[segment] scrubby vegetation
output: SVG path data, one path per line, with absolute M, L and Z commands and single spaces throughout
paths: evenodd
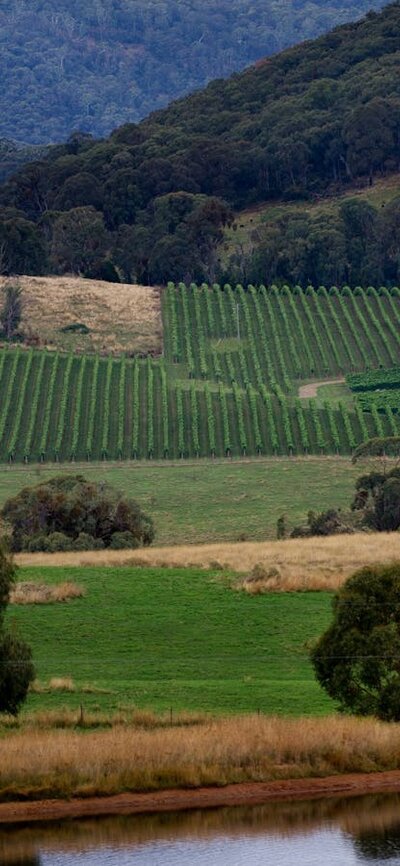
M 44 551 L 53 552 L 77 550 L 133 548 L 151 544 L 154 534 L 152 521 L 133 500 L 126 499 L 117 491 L 105 483 L 88 482 L 83 476 L 55 477 L 34 487 L 25 488 L 4 504 L 1 514 L 2 518 L 11 529 L 10 542 L 13 551 Z

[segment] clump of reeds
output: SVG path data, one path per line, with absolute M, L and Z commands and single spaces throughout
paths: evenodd
M 173 727 L 145 729 L 117 725 L 111 729 L 89 733 L 84 737 L 76 731 L 12 731 L 0 740 L 0 795 L 3 799 L 102 795 L 124 791 L 137 791 L 224 784 L 237 782 L 324 776 L 349 772 L 370 772 L 400 768 L 400 730 L 395 726 L 376 721 L 344 717 L 291 720 L 273 717 L 246 716 L 208 721 L 177 730 Z
M 20 605 L 60 603 L 85 596 L 87 591 L 75 583 L 70 581 L 55 585 L 52 585 L 25 581 L 17 583 L 10 595 L 10 603 Z

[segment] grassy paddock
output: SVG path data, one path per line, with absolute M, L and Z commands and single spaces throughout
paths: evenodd
M 240 782 L 313 777 L 350 772 L 371 772 L 398 768 L 400 764 L 400 730 L 395 726 L 371 720 L 332 717 L 321 720 L 304 718 L 292 720 L 269 717 L 248 716 L 216 720 L 176 731 L 174 727 L 164 730 L 113 729 L 84 735 L 68 731 L 47 732 L 33 731 L 10 734 L 0 742 L 0 799 L 89 796 L 109 794 L 125 791 L 144 791 L 176 787 L 192 787 Z
M 79 571 L 79 583 L 86 595 L 63 604 L 11 605 L 8 610 L 8 623 L 13 622 L 32 647 L 40 687 L 29 695 L 25 711 L 58 711 L 64 707 L 77 713 L 82 704 L 85 712 L 124 712 L 127 707 L 144 708 L 175 714 L 183 710 L 223 714 L 260 711 L 288 715 L 325 714 L 334 708 L 332 703 L 315 681 L 308 655 L 308 643 L 325 629 L 331 617 L 330 595 L 325 593 L 249 595 L 231 590 L 232 573 L 194 569 L 86 568 Z M 23 580 L 57 584 L 73 580 L 77 569 L 22 569 Z
M 365 470 L 361 464 L 354 467 L 346 457 L 309 457 L 304 458 L 254 458 L 250 460 L 198 460 L 189 464 L 183 461 L 175 463 L 92 463 L 27 467 L 0 467 L 0 505 L 24 486 L 34 485 L 57 474 L 83 474 L 90 480 L 105 480 L 139 501 L 143 507 L 155 520 L 157 545 L 173 545 L 220 541 L 258 540 L 276 537 L 276 519 L 286 512 L 290 526 L 303 521 L 308 509 L 322 510 L 332 507 L 348 507 L 352 498 L 355 481 Z

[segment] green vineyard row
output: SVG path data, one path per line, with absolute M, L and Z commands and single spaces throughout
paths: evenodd
M 286 393 L 292 393 L 296 381 L 395 366 L 400 357 L 400 289 L 342 289 L 321 287 L 317 289 L 248 287 L 246 292 L 242 286 L 202 287 L 169 284 L 164 301 L 165 360 L 181 364 L 189 377 L 210 379 L 230 385 L 234 381 L 244 388 L 250 383 L 259 389 L 262 384 L 278 396 L 280 388 Z
M 307 402 L 291 399 L 282 394 L 279 398 L 265 390 L 262 395 L 250 384 L 245 391 L 236 385 L 231 387 L 193 381 L 168 384 L 164 362 L 155 360 L 102 359 L 31 351 L 12 350 L 1 353 L 0 388 L 3 398 L 0 413 L 0 460 L 5 461 L 54 461 L 242 455 L 261 453 L 267 454 L 348 453 L 364 438 L 360 420 L 343 404 L 318 406 L 314 400 Z M 378 435 L 382 425 L 389 436 L 392 432 L 391 420 L 380 415 L 377 429 L 372 414 L 362 416 L 370 436 Z
M 400 291 L 378 290 L 296 289 L 190 286 L 170 284 L 163 295 L 164 356 L 158 359 L 105 358 L 14 348 L 0 350 L 0 461 L 31 462 L 181 458 L 262 454 L 271 455 L 337 453 L 348 454 L 369 436 L 396 434 L 400 429 L 400 416 L 394 405 L 348 399 L 334 402 L 298 399 L 298 380 L 362 373 L 399 364 Z

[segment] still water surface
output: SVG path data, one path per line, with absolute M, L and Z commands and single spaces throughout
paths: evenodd
M 0 829 L 0 866 L 246 866 L 332 866 L 400 866 L 400 795 L 377 795 L 372 797 L 288 803 L 273 803 L 260 807 L 208 810 L 193 812 L 65 822 L 43 827 Z

